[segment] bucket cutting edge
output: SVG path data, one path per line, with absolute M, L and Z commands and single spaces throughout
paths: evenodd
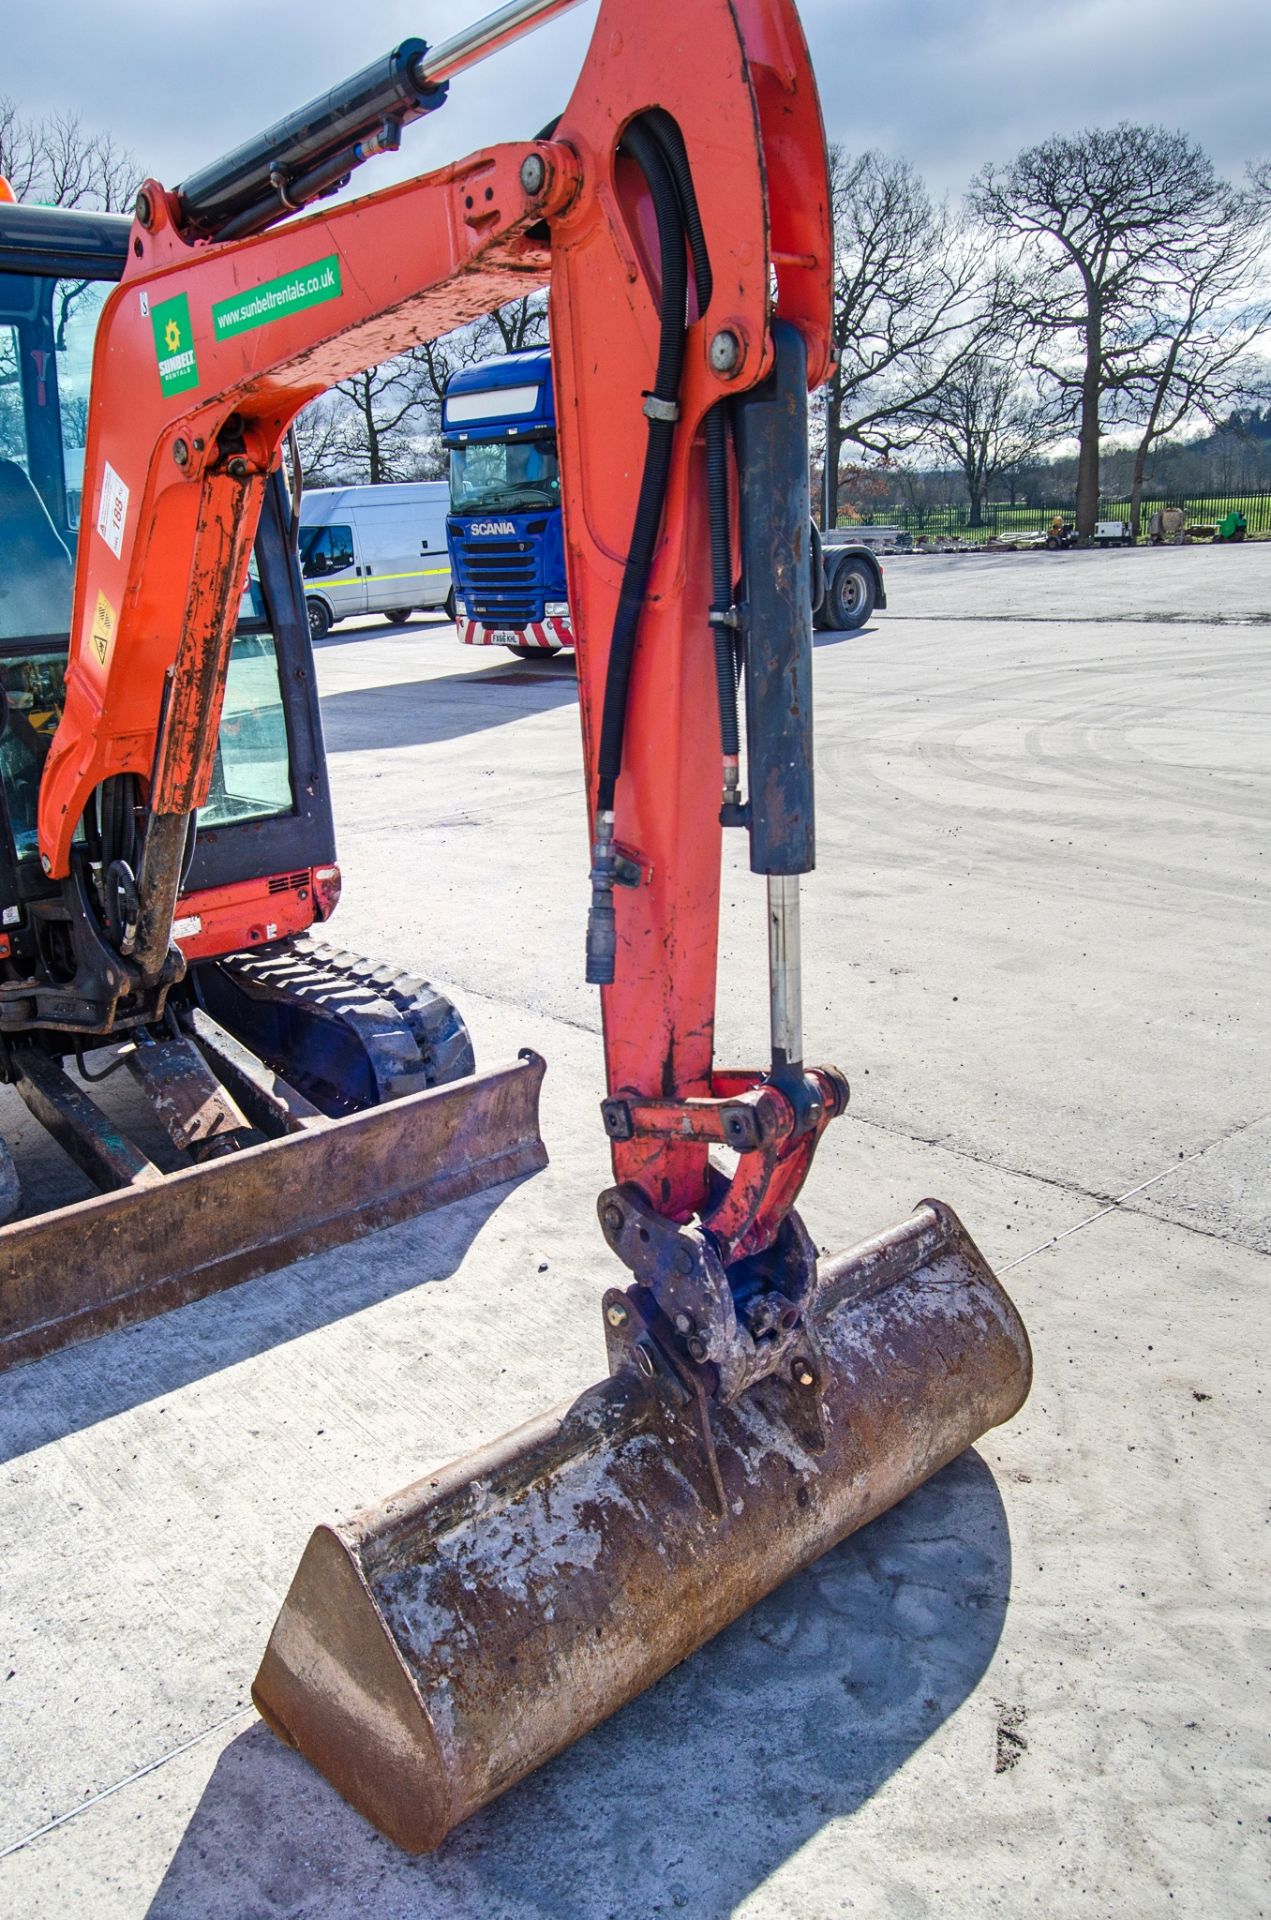
M 1029 1343 L 1019 1315 L 953 1212 L 928 1200 L 908 1220 L 824 1265 L 813 1317 L 826 1368 L 819 1437 L 812 1439 L 794 1385 L 770 1378 L 710 1416 L 726 1507 L 712 1503 L 699 1432 L 666 1392 L 626 1367 L 562 1407 L 338 1526 L 316 1529 L 274 1627 L 252 1694 L 274 1732 L 300 1750 L 368 1820 L 409 1851 L 433 1850 L 450 1829 L 632 1699 L 795 1572 L 890 1507 L 1023 1404 L 1032 1377 Z

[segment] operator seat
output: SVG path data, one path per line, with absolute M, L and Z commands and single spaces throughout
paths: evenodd
M 0 642 L 69 632 L 74 571 L 72 557 L 25 470 L 15 462 L 0 457 Z

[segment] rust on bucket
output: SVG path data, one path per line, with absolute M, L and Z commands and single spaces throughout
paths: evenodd
M 818 1421 L 799 1419 L 799 1381 L 768 1379 L 710 1417 L 725 1506 L 720 1513 L 694 1423 L 663 1385 L 625 1367 L 571 1403 L 338 1526 L 314 1532 L 274 1629 L 252 1693 L 261 1714 L 383 1832 L 412 1852 L 435 1848 L 450 1829 L 637 1695 L 792 1574 L 902 1498 L 1024 1403 L 1032 1376 L 1028 1339 L 1016 1310 L 954 1214 L 925 1201 L 910 1219 L 823 1267 L 814 1324 L 825 1364 Z

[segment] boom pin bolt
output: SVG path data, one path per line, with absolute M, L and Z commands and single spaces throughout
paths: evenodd
M 622 1304 L 618 1302 L 613 1302 L 606 1309 L 606 1319 L 609 1325 L 616 1329 L 620 1329 L 627 1325 L 629 1317 L 628 1309 Z
M 814 1372 L 806 1360 L 800 1359 L 795 1361 L 792 1369 L 792 1373 L 795 1384 L 804 1389 L 810 1389 L 816 1384 L 816 1378 Z
M 711 340 L 709 351 L 710 364 L 713 370 L 720 374 L 729 374 L 736 368 L 741 357 L 741 344 L 736 334 L 729 329 L 721 329 Z

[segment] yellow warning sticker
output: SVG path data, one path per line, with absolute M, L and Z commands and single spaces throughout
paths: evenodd
M 107 663 L 112 645 L 116 621 L 116 613 L 104 593 L 99 591 L 90 637 L 91 648 L 100 666 L 104 669 Z

